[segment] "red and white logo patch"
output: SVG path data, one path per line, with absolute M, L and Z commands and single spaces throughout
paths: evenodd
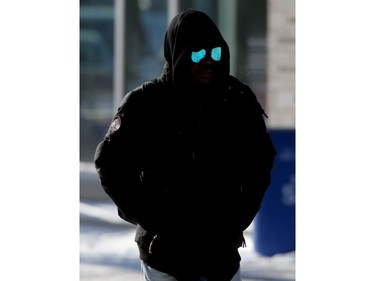
M 121 119 L 118 115 L 117 117 L 115 117 L 110 126 L 110 131 L 113 132 L 117 131 L 120 128 L 121 124 Z

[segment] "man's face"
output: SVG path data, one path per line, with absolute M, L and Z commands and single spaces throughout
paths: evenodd
M 191 52 L 191 56 L 190 71 L 193 82 L 200 84 L 208 84 L 214 81 L 217 75 L 218 68 L 218 64 L 221 59 L 221 47 L 216 47 L 212 48 L 205 49 L 205 48 L 195 50 Z

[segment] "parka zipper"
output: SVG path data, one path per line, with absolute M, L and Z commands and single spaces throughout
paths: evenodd
M 149 245 L 149 251 L 148 249 L 149 254 L 152 254 L 152 247 L 153 243 L 157 237 L 157 235 L 154 235 L 152 240 L 151 241 Z

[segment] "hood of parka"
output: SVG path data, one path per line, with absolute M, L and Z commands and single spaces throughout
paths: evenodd
M 205 13 L 192 9 L 188 9 L 175 16 L 171 21 L 166 31 L 164 43 L 164 56 L 166 61 L 161 78 L 166 81 L 171 82 L 176 86 L 183 86 L 190 81 L 189 64 L 191 64 L 191 52 L 199 50 L 203 48 L 210 50 L 215 47 L 221 47 L 222 49 L 220 62 L 217 62 L 218 72 L 218 76 L 215 80 L 223 83 L 229 76 L 230 67 L 229 58 L 229 50 L 228 46 L 216 25 Z

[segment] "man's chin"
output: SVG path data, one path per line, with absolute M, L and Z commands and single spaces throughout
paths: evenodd
M 199 75 L 199 79 L 198 79 L 200 83 L 208 84 L 209 83 L 213 82 L 215 80 L 215 76 L 213 71 L 204 71 L 200 74 L 202 75 Z

